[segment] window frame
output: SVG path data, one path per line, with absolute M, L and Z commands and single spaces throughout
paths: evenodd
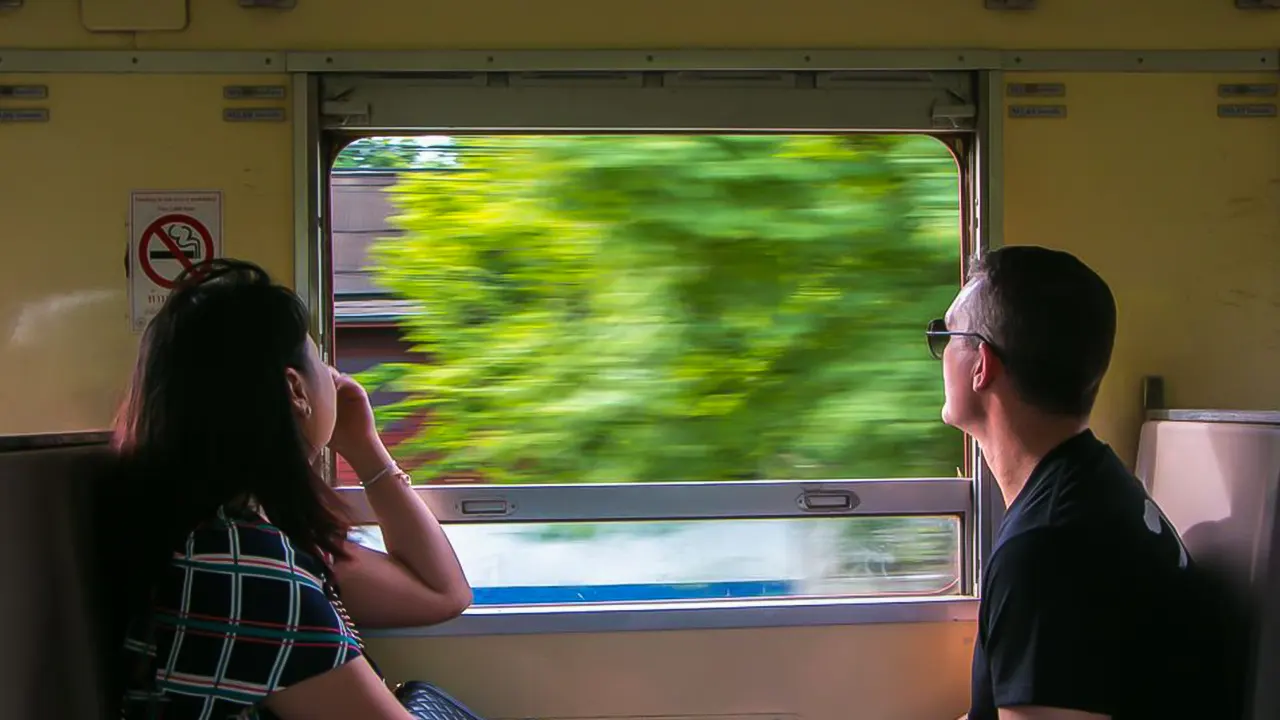
M 312 312 L 323 358 L 333 358 L 334 324 L 329 194 L 331 166 L 341 148 L 358 137 L 388 134 L 623 131 L 722 132 L 908 132 L 941 136 L 957 157 L 961 192 L 962 274 L 973 252 L 1000 245 L 1000 150 L 1003 81 L 999 71 L 889 72 L 852 68 L 829 75 L 860 73 L 837 89 L 816 74 L 784 70 L 720 76 L 698 74 L 699 80 L 654 89 L 651 74 L 622 72 L 606 81 L 582 80 L 581 74 L 538 74 L 514 83 L 507 72 L 505 85 L 494 87 L 481 70 L 453 82 L 436 74 L 424 84 L 421 70 L 414 74 L 295 73 L 293 83 L 295 166 L 295 284 Z M 973 440 L 966 437 L 966 476 L 955 478 L 558 485 L 421 485 L 416 490 L 444 523 L 500 523 L 952 515 L 961 519 L 961 595 L 758 599 L 474 608 L 442 627 L 380 631 L 378 636 L 399 636 L 833 625 L 887 622 L 972 621 L 975 617 L 978 582 L 999 517 L 998 494 Z M 850 508 L 828 511 L 806 509 L 803 499 L 816 493 L 846 493 L 857 499 Z M 358 523 L 374 521 L 361 487 L 338 489 Z M 475 514 L 464 507 L 503 501 L 507 508 L 498 514 Z M 791 86 L 777 78 L 803 78 Z
M 690 71 L 642 72 L 421 73 L 401 76 L 325 74 L 320 77 L 318 118 L 322 132 L 355 133 L 361 135 L 550 132 L 576 133 L 641 131 L 658 132 L 790 132 L 976 132 L 976 75 L 968 71 L 880 71 L 865 69 L 815 72 L 780 70 L 725 72 Z
M 906 478 L 808 481 L 776 480 L 697 482 L 549 484 L 496 485 L 492 484 L 422 485 L 414 487 L 442 523 L 475 524 L 638 521 L 691 521 L 704 520 L 935 516 L 960 516 L 964 525 L 972 508 L 972 481 L 968 478 Z M 360 487 L 339 487 L 339 491 L 356 524 L 371 524 L 376 520 Z M 813 507 L 816 498 L 850 498 L 850 509 L 829 510 Z

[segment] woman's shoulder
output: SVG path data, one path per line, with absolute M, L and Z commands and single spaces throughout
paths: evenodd
M 300 581 L 323 589 L 327 566 L 322 559 L 295 545 L 284 532 L 259 515 L 251 511 L 221 508 L 214 517 L 198 526 L 188 535 L 185 547 L 175 554 L 175 560 L 180 565 L 191 564 L 200 569 L 228 572 L 235 574 Z
M 328 671 L 362 655 L 361 641 L 327 593 L 317 558 L 295 546 L 281 530 L 253 512 L 236 512 L 225 508 L 189 533 L 184 547 L 175 552 L 168 573 L 155 594 L 150 648 L 141 638 L 126 649 L 152 654 L 152 667 L 163 667 L 165 672 L 156 672 L 153 691 L 164 697 L 174 717 L 216 716 L 225 717 L 257 704 L 272 693 Z

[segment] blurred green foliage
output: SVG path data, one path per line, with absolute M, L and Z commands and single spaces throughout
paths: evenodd
M 958 171 L 949 150 L 936 139 L 919 136 L 463 136 L 435 149 L 433 166 L 403 173 L 392 192 L 403 237 L 378 241 L 371 250 L 376 282 L 396 296 L 419 303 L 423 311 L 403 322 L 404 334 L 431 362 L 381 365 L 359 378 L 369 386 L 403 393 L 403 400 L 376 410 L 382 423 L 426 412 L 430 418 L 419 435 L 398 448 L 420 477 L 476 472 L 492 483 L 554 483 L 953 476 L 963 457 L 962 435 L 940 423 L 941 369 L 925 350 L 922 327 L 946 308 L 958 285 L 961 253 Z M 397 146 L 356 149 L 393 167 L 414 151 Z

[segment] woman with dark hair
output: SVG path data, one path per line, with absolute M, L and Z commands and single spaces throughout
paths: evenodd
M 429 625 L 458 616 L 471 602 L 471 590 L 446 535 L 377 436 L 368 396 L 356 382 L 325 365 L 308 333 L 308 313 L 298 297 L 252 264 L 220 259 L 189 272 L 145 331 L 131 393 L 118 421 L 115 440 L 123 470 L 112 490 L 122 503 L 109 530 L 128 562 L 113 564 L 117 638 L 126 655 L 116 680 L 124 718 L 398 718 L 410 717 L 365 657 L 355 625 L 370 627 Z M 358 475 L 384 535 L 386 555 L 346 541 L 349 524 L 339 497 L 316 469 L 325 446 L 345 458 Z

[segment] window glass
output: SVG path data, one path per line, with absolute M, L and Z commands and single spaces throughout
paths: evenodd
M 963 435 L 940 423 L 941 367 L 926 353 L 921 329 L 948 306 L 958 284 L 961 251 L 959 169 L 949 149 L 935 138 L 916 135 L 759 135 L 530 135 L 364 138 L 346 147 L 335 162 L 331 188 L 337 365 L 370 389 L 388 445 L 418 483 L 558 483 L 954 477 L 964 464 Z M 344 464 L 339 479 L 354 481 Z
M 849 596 L 946 595 L 959 593 L 959 521 L 948 517 L 853 517 L 812 519 L 761 519 L 590 523 L 449 524 L 445 529 L 472 583 L 476 606 Z M 377 526 L 364 526 L 357 533 L 360 543 L 383 550 Z

